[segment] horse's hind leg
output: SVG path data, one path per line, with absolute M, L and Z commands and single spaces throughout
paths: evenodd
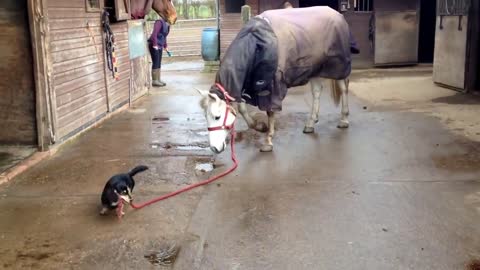
M 273 140 L 275 129 L 275 112 L 267 112 L 268 118 L 268 132 L 266 140 L 266 144 L 262 145 L 261 149 L 259 150 L 262 152 L 269 152 L 273 151 Z
M 314 124 L 318 122 L 319 120 L 320 97 L 323 85 L 321 79 L 317 78 L 313 79 L 311 79 L 310 85 L 311 83 L 312 100 L 312 104 L 310 116 L 305 125 L 303 132 L 306 133 L 313 133 L 314 131 Z
M 348 115 L 349 115 L 348 94 L 348 79 L 344 79 L 346 80 L 341 80 L 337 81 L 338 85 L 339 88 L 340 86 L 341 94 L 341 101 L 342 105 L 341 116 L 340 122 L 339 122 L 337 127 L 340 128 L 348 128 L 349 126 Z

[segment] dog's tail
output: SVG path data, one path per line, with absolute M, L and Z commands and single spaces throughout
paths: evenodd
M 132 177 L 141 172 L 148 170 L 148 167 L 143 165 L 139 165 L 141 166 L 138 166 L 132 169 L 128 174 L 131 178 Z

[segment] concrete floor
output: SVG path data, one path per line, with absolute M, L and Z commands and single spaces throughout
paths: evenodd
M 24 145 L 0 145 L 0 174 L 6 170 L 16 165 L 24 159 L 30 156 L 37 151 L 36 147 L 32 146 Z
M 152 168 L 137 177 L 136 200 L 142 201 L 205 178 L 211 174 L 194 170 L 196 166 L 215 159 L 215 174 L 230 166 L 229 153 L 214 157 L 205 148 L 207 144 L 204 119 L 193 86 L 207 89 L 214 76 L 193 71 L 163 73 L 169 87 L 154 90 L 129 110 L 116 116 L 64 146 L 58 153 L 0 188 L 0 269 L 159 269 L 143 257 L 174 242 L 182 246 L 173 269 L 465 269 L 480 256 L 480 143 L 468 136 L 478 125 L 479 102 L 433 86 L 428 73 L 406 72 L 357 73 L 352 76 L 351 127 L 347 131 L 335 128 L 340 109 L 332 106 L 327 92 L 322 95 L 321 119 L 314 135 L 304 135 L 302 131 L 310 95 L 305 87 L 292 90 L 279 117 L 274 153 L 264 154 L 257 152 L 264 135 L 246 130 L 243 120 L 239 122 L 238 156 L 240 165 L 237 171 L 216 184 L 187 193 L 139 211 L 129 210 L 121 223 L 113 216 L 101 218 L 98 214 L 100 192 L 109 176 L 143 163 Z M 466 128 L 462 130 L 445 120 L 456 121 L 449 113 L 453 104 L 442 102 L 433 107 L 437 99 L 469 103 L 470 117 L 462 116 Z M 431 96 L 410 94 L 424 92 L 428 87 Z

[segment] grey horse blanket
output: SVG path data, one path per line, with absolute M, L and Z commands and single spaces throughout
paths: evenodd
M 268 10 L 253 18 L 242 28 L 225 53 L 219 70 L 216 77 L 216 82 L 221 84 L 231 96 L 238 101 L 242 100 L 264 111 L 282 111 L 282 102 L 286 95 L 289 87 L 299 86 L 307 83 L 311 77 L 321 77 L 339 80 L 347 78 L 351 71 L 350 33 L 348 25 L 342 14 L 328 7 L 317 7 L 290 9 Z M 210 91 L 223 96 L 213 85 Z

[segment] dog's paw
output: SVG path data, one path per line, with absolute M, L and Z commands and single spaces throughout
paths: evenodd
M 102 208 L 102 210 L 100 210 L 99 214 L 103 216 L 107 214 L 108 210 L 107 208 Z

